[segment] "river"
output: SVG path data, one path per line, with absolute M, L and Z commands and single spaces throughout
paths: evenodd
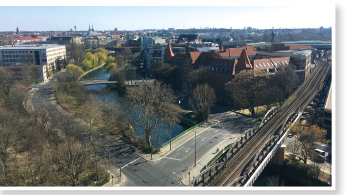
M 156 132 L 158 136 L 156 137 L 152 137 L 152 145 L 156 148 L 160 146 L 164 143 L 168 141 L 170 139 L 165 132 L 165 128 L 170 128 L 171 130 L 171 136 L 172 138 L 178 135 L 182 132 L 188 128 L 188 127 L 181 125 L 177 124 L 173 127 L 169 127 L 167 124 L 168 127 L 163 127 Z M 110 75 L 111 74 L 107 72 L 107 70 L 104 66 L 100 68 L 90 72 L 81 79 L 83 80 L 107 79 L 109 79 Z M 116 100 L 112 101 L 114 104 L 118 104 L 123 105 L 129 103 L 129 100 L 125 98 L 124 94 L 119 93 L 115 90 L 111 90 L 105 93 L 107 93 L 108 94 L 94 95 L 96 99 L 98 98 L 102 99 L 107 98 L 108 95 L 116 97 Z M 107 88 L 107 85 L 103 84 L 99 84 L 101 85 L 90 85 L 85 88 L 90 92 L 93 90 L 101 90 Z M 136 136 L 140 136 L 144 135 L 144 131 L 140 126 L 139 124 L 133 124 L 134 131 Z M 135 119 L 136 115 L 134 112 L 131 116 Z

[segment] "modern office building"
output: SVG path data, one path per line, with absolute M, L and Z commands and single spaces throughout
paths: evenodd
M 26 65 L 51 65 L 55 70 L 55 60 L 58 58 L 64 59 L 66 56 L 66 50 L 65 46 L 61 45 L 53 44 L 43 44 L 39 45 L 12 45 L 0 46 L 0 66 L 14 66 L 19 65 L 17 66 Z

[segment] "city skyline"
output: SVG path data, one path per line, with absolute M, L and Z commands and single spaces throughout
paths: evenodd
M 333 27 L 335 20 L 335 5 L 325 4 L 321 10 L 318 6 L 311 7 L 307 7 L 307 12 L 312 14 L 304 14 L 304 5 L 276 6 L 168 6 L 111 6 L 113 7 L 103 6 L 98 7 L 92 6 L 85 7 L 71 6 L 66 7 L 48 6 L 41 7 L 37 6 L 27 7 L 23 6 L 19 7 L 13 6 L 0 6 L 0 12 L 6 15 L 11 15 L 12 19 L 4 21 L 0 27 L 0 31 L 16 31 L 17 26 L 20 31 L 67 31 L 76 26 L 78 31 L 86 31 L 91 25 L 98 31 L 119 29 L 118 30 L 164 29 L 173 28 L 178 29 L 203 28 L 207 27 L 212 28 L 223 28 L 244 29 L 244 27 L 249 27 L 262 29 L 279 28 L 318 28 L 322 26 L 325 28 Z M 315 18 L 321 18 L 316 21 Z M 60 13 L 61 15 L 53 13 Z

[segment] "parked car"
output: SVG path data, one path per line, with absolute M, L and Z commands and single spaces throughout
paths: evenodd
M 317 163 L 322 163 L 326 161 L 326 152 L 322 150 L 318 149 L 315 149 L 315 153 L 313 153 L 313 161 Z

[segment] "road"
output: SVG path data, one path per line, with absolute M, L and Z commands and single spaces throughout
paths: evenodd
M 184 144 L 166 155 L 163 159 L 155 162 L 145 160 L 136 154 L 131 152 L 130 145 L 114 137 L 110 137 L 104 144 L 102 150 L 99 154 L 102 160 L 103 167 L 114 172 L 118 171 L 119 164 L 122 163 L 122 172 L 126 178 L 121 186 L 183 186 L 180 179 L 185 171 L 186 167 L 191 167 L 195 162 L 195 152 L 197 162 L 206 154 L 216 150 L 216 146 L 224 140 L 237 137 L 245 130 L 256 125 L 256 119 L 251 118 L 241 115 L 237 115 L 220 107 L 215 106 L 211 108 L 214 114 L 210 114 L 210 121 L 213 121 L 211 126 L 206 130 L 201 133 L 197 134 L 196 141 L 196 152 L 195 149 L 195 142 L 194 137 L 185 142 Z M 54 85 L 56 81 L 56 75 L 47 82 L 32 86 L 31 94 L 30 96 L 33 107 L 46 107 L 49 113 L 50 117 L 55 118 L 60 116 L 71 115 L 59 106 L 54 97 Z M 77 119 L 78 126 L 85 126 L 84 121 Z M 58 127 L 61 135 L 61 126 Z M 63 70 L 59 75 L 64 73 Z M 241 123 L 242 129 L 240 127 Z
M 176 149 L 174 149 L 159 161 L 147 161 L 142 158 L 138 159 L 127 166 L 123 167 L 122 171 L 126 178 L 123 184 L 125 186 L 184 186 L 180 178 L 185 172 L 186 168 L 193 166 L 195 162 L 195 152 L 197 163 L 205 155 L 211 151 L 216 152 L 216 146 L 221 142 L 227 139 L 233 139 L 237 137 L 245 130 L 254 126 L 257 120 L 241 115 L 237 115 L 232 112 L 225 112 L 223 113 L 211 114 L 210 118 L 213 118 L 213 126 L 196 135 L 196 144 L 195 141 L 194 136 Z M 242 131 L 239 127 L 240 122 L 243 127 Z M 195 143 L 196 145 L 196 151 L 195 148 Z

